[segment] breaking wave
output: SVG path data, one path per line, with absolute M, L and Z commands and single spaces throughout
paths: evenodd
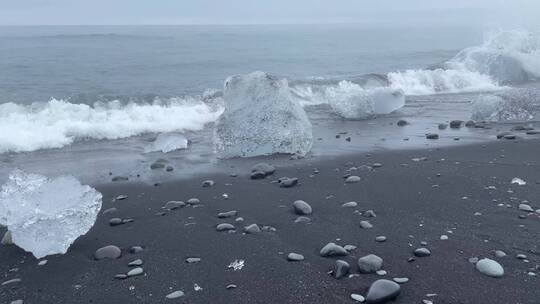
M 95 103 L 94 105 L 76 104 L 61 100 L 53 99 L 46 103 L 35 103 L 31 105 L 22 105 L 11 103 L 0 104 L 0 153 L 10 152 L 34 151 L 39 149 L 58 148 L 69 145 L 78 140 L 91 139 L 120 139 L 147 133 L 153 133 L 183 131 L 194 131 L 203 129 L 205 124 L 215 121 L 223 111 L 221 106 L 208 104 L 197 98 L 174 98 L 164 101 L 157 100 L 152 103 L 144 104 L 130 103 L 126 104 L 116 101 Z

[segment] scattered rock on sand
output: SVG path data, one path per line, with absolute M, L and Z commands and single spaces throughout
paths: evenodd
M 394 282 L 389 280 L 382 279 L 375 281 L 370 287 L 366 299 L 368 304 L 381 303 L 385 303 L 398 297 L 400 293 L 401 289 L 400 285 Z
M 299 215 L 310 215 L 312 212 L 312 208 L 309 204 L 304 201 L 300 200 L 298 200 L 294 202 L 293 203 L 294 212 Z
M 505 252 L 500 250 L 496 250 L 495 252 L 494 250 L 494 254 L 497 258 L 501 258 L 506 256 L 507 254 Z
M 329 243 L 323 247 L 320 251 L 320 255 L 324 257 L 340 256 L 344 256 L 348 255 L 348 251 L 347 251 L 342 247 L 334 243 Z
M 345 261 L 341 260 L 337 260 L 335 263 L 333 274 L 336 279 L 339 279 L 344 277 L 349 273 L 350 267 L 349 263 Z
M 255 165 L 254 165 L 251 170 L 251 179 L 261 179 L 273 174 L 275 171 L 275 167 L 270 165 L 266 163 L 259 163 Z
M 179 298 L 184 296 L 184 292 L 179 290 L 177 291 L 175 291 L 166 295 L 166 299 L 174 299 Z
M 356 183 L 361 181 L 361 178 L 358 176 L 353 176 L 355 175 L 351 176 L 350 176 L 346 178 L 345 182 L 348 183 Z
M 461 128 L 461 127 L 463 123 L 463 121 L 461 120 L 454 120 L 452 121 L 451 121 L 449 125 L 450 125 L 450 128 L 456 129 Z
M 342 203 L 342 207 L 347 208 L 352 208 L 357 207 L 358 203 L 357 205 L 357 202 L 348 202 L 343 204 Z
M 212 180 L 206 180 L 201 183 L 202 187 L 211 187 L 215 185 L 215 182 Z
M 187 205 L 184 202 L 180 201 L 168 201 L 163 207 L 163 209 L 171 210 L 175 210 L 183 207 Z
M 404 284 L 408 282 L 409 280 L 409 278 L 403 277 L 399 278 L 393 278 L 393 281 L 399 284 Z
M 201 260 L 201 258 L 195 257 L 190 257 L 185 260 L 186 262 L 186 263 L 190 264 L 199 263 Z
M 408 121 L 402 119 L 398 121 L 397 124 L 397 125 L 401 127 L 405 126 L 409 124 Z
M 131 270 L 127 273 L 127 276 L 130 277 L 141 275 L 145 272 L 144 271 L 143 268 L 139 267 L 138 267 L 136 268 L 135 268 Z
M 376 242 L 385 242 L 387 240 L 386 236 L 378 236 L 375 238 Z
M 439 135 L 435 133 L 427 133 L 426 136 L 427 139 L 439 139 Z
M 365 297 L 361 296 L 363 295 L 356 294 L 352 293 L 354 294 L 351 294 L 351 299 L 358 302 L 362 303 L 365 302 Z
M 221 212 L 223 213 L 218 213 L 217 217 L 220 218 L 229 218 L 234 217 L 236 216 L 238 212 L 235 210 L 231 210 L 233 211 Z
M 383 259 L 373 254 L 372 254 L 365 256 L 358 259 L 358 264 L 359 272 L 365 274 L 369 273 L 373 273 L 381 269 L 383 263 Z
M 483 274 L 492 277 L 498 278 L 503 276 L 504 274 L 504 270 L 502 266 L 497 262 L 493 260 L 486 258 L 479 260 L 476 264 L 476 269 Z
M 135 260 L 131 261 L 133 262 L 128 263 L 128 266 L 139 266 L 143 265 L 143 260 L 141 259 L 137 259 Z
M 360 221 L 360 227 L 364 229 L 369 229 L 373 228 L 373 225 L 368 221 Z
M 130 253 L 133 254 L 137 254 L 143 251 L 144 251 L 143 247 L 139 246 L 132 246 L 129 250 Z
M 253 234 L 260 233 L 261 231 L 261 230 L 257 224 L 250 224 L 252 225 L 245 226 L 243 230 L 245 233 L 249 234 Z
M 104 247 L 97 249 L 95 253 L 94 252 L 94 257 L 96 260 L 109 259 L 116 259 L 120 257 L 121 256 L 121 252 L 120 248 L 114 245 L 109 245 Z
M 304 256 L 300 254 L 294 253 L 289 253 L 287 257 L 287 260 L 292 261 L 302 261 L 304 260 Z
M 216 230 L 219 231 L 226 231 L 235 230 L 235 228 L 232 224 L 226 223 L 221 223 L 216 226 Z
M 308 217 L 304 216 L 300 216 L 296 218 L 294 222 L 297 223 L 307 224 L 311 223 L 311 219 Z
M 534 212 L 534 210 L 530 205 L 523 203 L 521 204 L 519 204 L 518 208 L 520 209 L 518 210 L 529 212 Z
M 295 177 L 293 178 L 283 177 L 278 180 L 280 187 L 286 188 L 290 188 L 296 186 L 298 183 L 299 179 Z
M 431 251 L 428 249 L 424 247 L 420 247 L 422 248 L 416 248 L 418 249 L 414 250 L 414 255 L 418 257 L 426 257 L 431 255 Z
M 444 130 L 447 129 L 448 125 L 449 124 L 442 123 L 438 125 L 438 129 L 440 130 Z
M 120 218 L 111 218 L 109 221 L 109 225 L 112 226 L 117 226 L 123 224 L 123 220 Z

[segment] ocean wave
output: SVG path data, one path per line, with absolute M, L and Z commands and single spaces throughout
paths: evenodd
M 540 77 L 540 35 L 527 32 L 514 30 L 516 31 L 499 31 L 488 34 L 482 45 L 464 49 L 451 59 L 442 64 L 437 69 L 399 71 L 388 73 L 388 79 L 392 88 L 400 89 L 409 95 L 426 95 L 430 94 L 493 91 L 503 89 L 505 84 L 528 81 Z
M 203 102 L 200 98 L 189 97 L 187 98 L 174 98 L 163 101 L 158 99 L 152 103 L 144 104 L 131 103 L 123 104 L 117 101 L 101 102 L 91 105 L 71 103 L 67 101 L 54 99 L 44 103 L 35 103 L 31 105 L 22 105 L 11 103 L 0 104 L 0 153 L 31 151 L 50 148 L 59 148 L 69 145 L 78 140 L 89 139 L 120 139 L 147 133 L 194 131 L 203 129 L 206 124 L 215 121 L 222 112 L 222 106 Z

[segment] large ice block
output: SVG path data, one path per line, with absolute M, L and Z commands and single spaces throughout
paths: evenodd
M 286 79 L 279 79 L 262 72 L 255 72 L 250 74 L 230 77 L 225 81 L 224 90 L 224 97 L 225 109 L 218 121 L 215 128 L 215 148 L 219 156 L 224 158 L 233 157 L 249 157 L 279 153 L 304 155 L 310 151 L 313 143 L 312 126 L 304 110 L 297 101 L 293 99 Z
M 52 179 L 36 174 L 30 174 L 20 170 L 15 170 L 10 174 L 8 182 L 3 185 L 0 194 L 0 224 L 6 226 L 11 231 L 13 243 L 25 250 L 31 252 L 37 259 L 49 255 L 66 253 L 71 244 L 80 236 L 86 234 L 94 224 L 102 203 L 102 194 L 89 186 L 81 184 L 78 180 L 71 176 L 63 176 Z

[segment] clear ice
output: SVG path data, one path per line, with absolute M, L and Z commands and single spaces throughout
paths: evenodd
M 379 115 L 388 114 L 401 108 L 405 105 L 405 97 L 403 91 L 385 87 L 366 89 L 354 83 L 347 81 L 341 81 L 337 87 L 329 87 L 326 91 L 326 96 L 330 105 L 335 112 L 344 118 L 349 119 L 365 119 Z
M 250 157 L 277 153 L 294 154 L 302 156 L 309 152 L 313 143 L 312 126 L 304 110 L 295 98 L 292 98 L 287 79 L 278 79 L 262 72 L 255 72 L 250 74 L 230 77 L 225 81 L 224 90 L 224 96 L 225 110 L 216 124 L 215 131 L 215 150 L 221 158 L 238 157 Z
M 71 244 L 80 236 L 86 234 L 94 224 L 102 203 L 102 194 L 89 186 L 81 184 L 78 180 L 71 176 L 62 176 L 52 179 L 36 174 L 30 174 L 20 170 L 15 170 L 10 174 L 9 179 L 2 187 L 0 194 L 0 224 L 6 226 L 12 235 L 13 243 L 25 250 L 32 253 L 38 259 L 49 255 L 66 253 Z
M 162 133 L 157 136 L 155 141 L 148 147 L 145 150 L 146 153 L 153 152 L 157 152 L 159 151 L 164 153 L 168 153 L 177 150 L 186 149 L 188 146 L 188 139 L 184 135 L 175 133 Z
M 510 89 L 495 94 L 483 95 L 480 96 L 473 102 L 471 119 L 478 121 L 490 121 L 494 122 L 501 121 L 525 121 L 533 119 L 538 112 L 540 105 L 540 92 L 532 89 Z

